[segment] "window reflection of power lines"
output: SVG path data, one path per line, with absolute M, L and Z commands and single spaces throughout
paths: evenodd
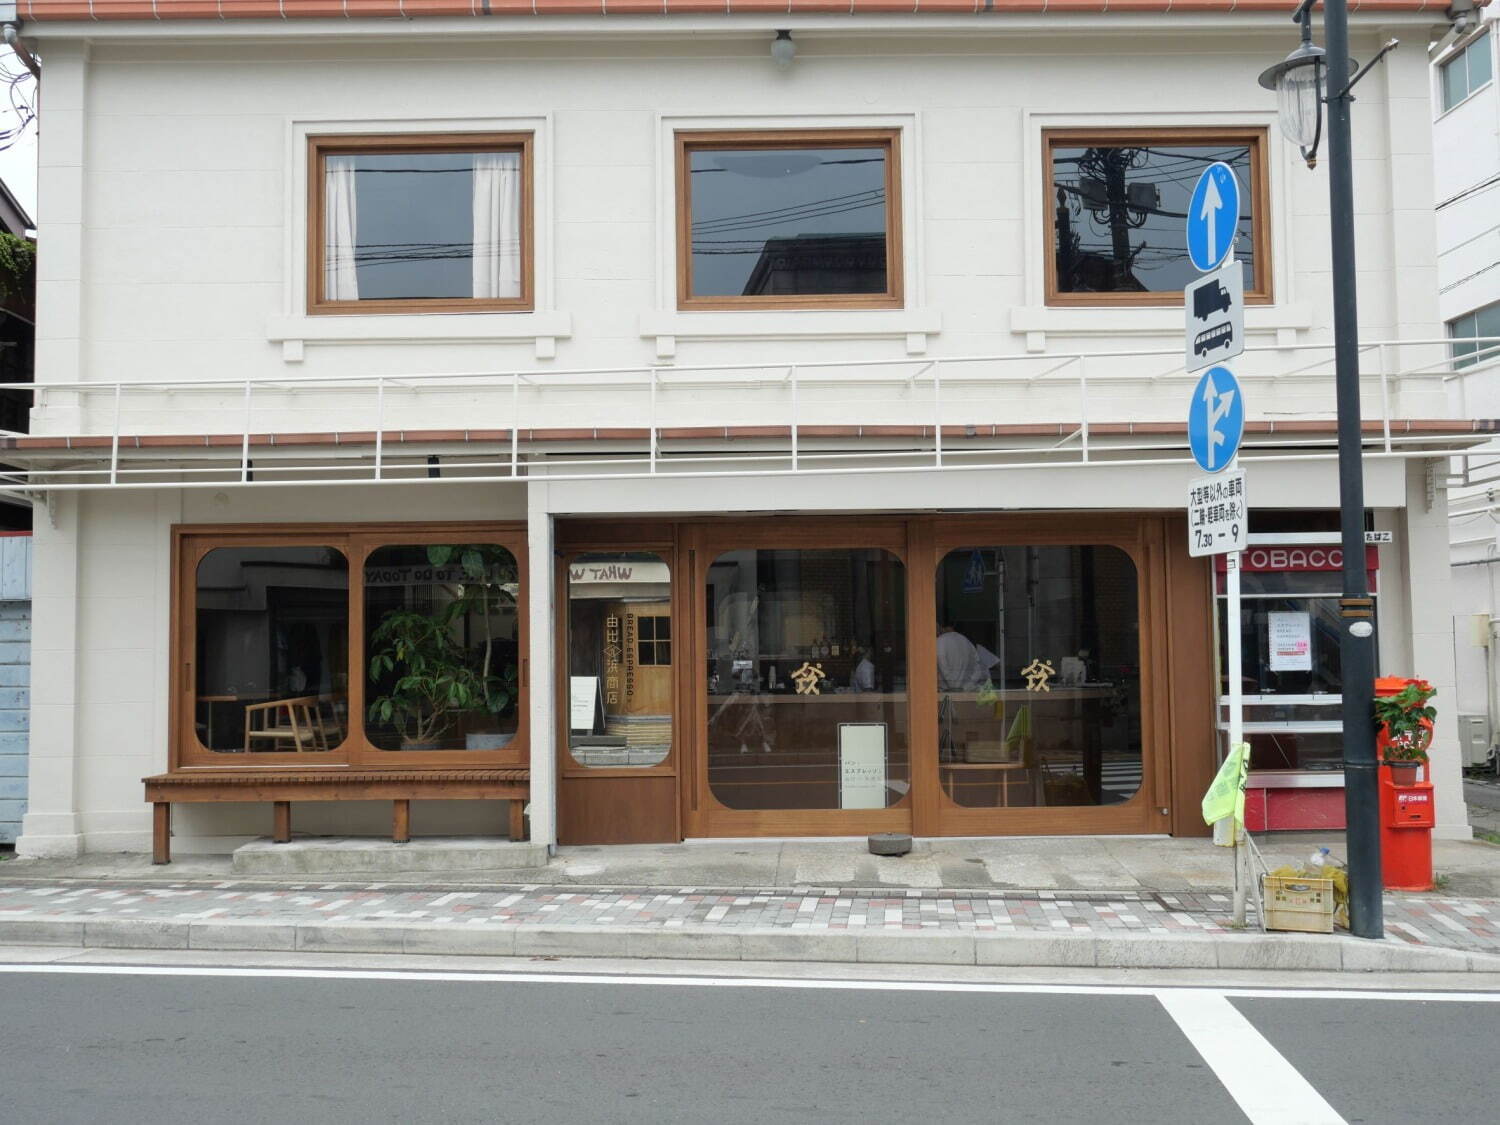
M 828 256 L 830 242 L 843 238 L 883 240 L 884 236 L 880 231 L 867 234 L 816 236 L 806 245 L 799 245 L 791 238 L 772 237 L 754 240 L 725 240 L 721 242 L 705 242 L 694 240 L 692 247 L 693 257 L 712 256 L 761 255 L 775 242 L 778 257 L 811 259 L 817 256 Z
M 455 242 L 360 244 L 353 253 L 335 253 L 329 256 L 329 264 L 336 265 L 352 261 L 355 266 L 362 266 L 437 261 L 482 259 L 499 256 L 513 255 L 519 251 L 520 240 L 504 240 L 496 244 L 476 248 L 472 242 Z
M 884 188 L 844 194 L 768 210 L 738 213 L 695 221 L 691 226 L 696 243 L 700 234 L 721 234 L 735 231 L 788 224 L 884 205 L 886 198 Z
M 886 159 L 884 155 L 865 157 L 855 157 L 819 160 L 807 167 L 884 163 Z M 694 167 L 689 170 L 692 175 L 707 174 L 720 174 L 738 171 L 736 169 L 723 167 Z
M 1140 146 L 1095 146 L 1079 150 L 1055 149 L 1052 158 L 1054 177 L 1057 287 L 1062 291 L 1144 291 L 1149 287 L 1136 275 L 1176 264 L 1186 258 L 1185 246 L 1152 246 L 1139 235 L 1133 244 L 1132 233 L 1150 227 L 1153 232 L 1165 233 L 1153 219 L 1186 220 L 1186 213 L 1163 208 L 1162 189 L 1170 185 L 1181 197 L 1206 166 L 1218 161 L 1236 165 L 1248 161 L 1249 147 L 1237 146 L 1221 151 L 1186 153 Z M 1080 229 L 1085 211 L 1111 238 L 1107 245 L 1085 243 Z M 1077 182 L 1065 182 L 1058 176 L 1068 164 L 1077 168 Z M 1236 238 L 1248 238 L 1249 231 L 1241 228 Z M 1252 216 L 1238 216 L 1241 225 L 1248 222 Z

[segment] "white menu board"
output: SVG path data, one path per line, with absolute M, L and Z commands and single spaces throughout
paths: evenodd
M 887 807 L 887 769 L 886 760 L 887 726 L 882 723 L 840 723 L 839 728 L 840 806 L 844 809 L 875 809 Z
M 597 706 L 599 682 L 596 676 L 570 676 L 570 729 L 576 731 L 589 731 L 593 729 Z
M 1306 612 L 1288 611 L 1270 611 L 1268 615 L 1268 631 L 1269 671 L 1310 671 L 1312 667 L 1310 614 Z

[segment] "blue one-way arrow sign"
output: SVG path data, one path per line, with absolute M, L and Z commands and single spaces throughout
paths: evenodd
M 1241 389 L 1233 373 L 1227 367 L 1215 366 L 1204 373 L 1196 387 L 1189 405 L 1188 422 L 1188 438 L 1194 459 L 1203 470 L 1217 473 L 1228 466 L 1236 454 L 1243 434 L 1245 415 Z
M 1226 163 L 1216 162 L 1204 170 L 1195 188 L 1187 211 L 1187 242 L 1190 259 L 1197 269 L 1204 272 L 1215 270 L 1227 257 L 1234 245 L 1239 217 L 1239 184 L 1233 171 Z

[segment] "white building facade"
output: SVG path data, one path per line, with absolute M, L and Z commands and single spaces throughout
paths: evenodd
M 1494 218 L 1500 183 L 1500 88 L 1494 80 L 1497 61 L 1494 13 L 1488 8 L 1474 12 L 1467 27 L 1435 57 L 1433 89 L 1435 178 L 1438 225 L 1440 311 L 1464 378 L 1454 386 L 1454 403 L 1461 412 L 1487 415 L 1500 400 L 1500 385 L 1494 376 L 1500 351 L 1500 226 Z M 1496 694 L 1497 672 L 1492 660 L 1498 560 L 1494 522 L 1493 451 L 1457 462 L 1459 482 L 1450 495 L 1457 679 L 1454 706 L 1459 713 L 1462 757 L 1466 765 L 1481 766 L 1491 759 L 1500 701 Z
M 503 833 L 489 795 L 525 787 L 531 838 L 551 845 L 797 835 L 1200 834 L 1199 801 L 1223 750 L 1224 633 L 1242 643 L 1259 824 L 1337 828 L 1340 818 L 1337 528 L 1326 178 L 1282 141 L 1256 74 L 1295 43 L 1284 14 L 1221 8 L 972 12 L 944 2 L 901 13 L 859 0 L 831 12 L 528 3 L 523 12 L 431 2 L 416 19 L 349 17 L 337 2 L 256 6 L 31 2 L 21 36 L 43 61 L 36 401 L 30 437 L 8 439 L 9 487 L 36 500 L 30 808 L 17 849 L 31 855 L 148 848 L 224 851 L 275 826 L 329 834 L 383 832 L 395 800 L 397 834 Z M 1445 481 L 1449 457 L 1488 433 L 1454 409 L 1437 276 L 1428 64 L 1418 50 L 1396 52 L 1364 81 L 1354 118 L 1369 524 L 1381 671 L 1453 686 Z M 1214 566 L 1187 553 L 1184 319 L 1182 218 L 1193 180 L 1218 159 L 1239 177 L 1248 351 L 1232 364 L 1245 386 L 1250 534 L 1242 622 L 1228 629 Z M 1440 835 L 1466 835 L 1453 714 L 1443 711 L 1432 753 Z M 1425 43 L 1440 16 L 1388 2 L 1352 20 L 1358 58 L 1394 35 Z

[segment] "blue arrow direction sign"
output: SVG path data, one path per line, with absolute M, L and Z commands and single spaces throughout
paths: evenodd
M 1236 454 L 1243 435 L 1245 412 L 1241 388 L 1232 372 L 1224 366 L 1214 366 L 1204 373 L 1194 390 L 1188 413 L 1188 439 L 1193 456 L 1199 467 L 1208 472 L 1219 472 L 1228 466 Z
M 1195 188 L 1188 208 L 1186 224 L 1189 256 L 1194 266 L 1203 273 L 1214 270 L 1225 260 L 1234 245 L 1239 217 L 1239 185 L 1233 170 L 1224 162 L 1216 162 L 1204 170 Z

